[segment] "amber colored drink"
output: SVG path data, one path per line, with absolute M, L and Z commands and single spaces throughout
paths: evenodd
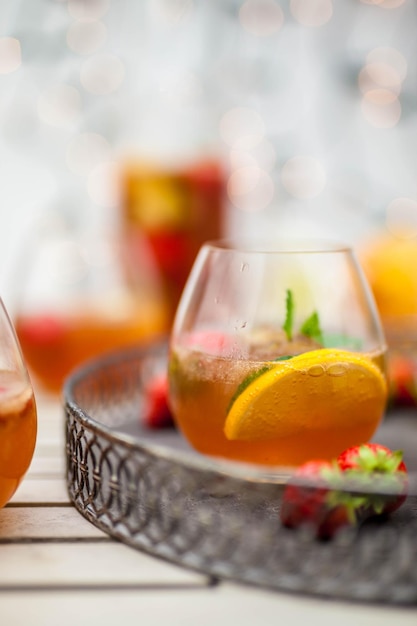
M 14 324 L 24 356 L 30 370 L 44 389 L 54 393 L 59 392 L 67 375 L 77 366 L 85 361 L 110 351 L 129 347 L 158 337 L 166 333 L 167 323 L 165 310 L 161 305 L 140 298 L 124 303 L 111 302 L 111 307 L 103 305 L 102 309 L 87 309 L 81 304 L 78 310 L 65 314 L 44 314 L 20 316 L 16 318 Z
M 291 402 L 293 394 L 306 393 L 303 403 L 307 410 L 293 416 L 293 428 L 287 428 L 287 436 L 255 438 L 251 440 L 231 440 L 226 437 L 224 430 L 226 418 L 230 404 L 238 389 L 248 377 L 268 366 L 276 368 L 287 367 L 284 361 L 280 364 L 275 361 L 255 360 L 236 360 L 212 355 L 184 347 L 174 347 L 169 367 L 171 404 L 177 423 L 186 438 L 196 450 L 208 455 L 266 465 L 294 466 L 312 458 L 332 459 L 346 448 L 369 440 L 377 428 L 382 417 L 383 409 L 374 411 L 373 406 L 383 407 L 386 399 L 380 394 L 368 398 L 367 407 L 371 409 L 342 422 L 335 414 L 334 423 L 319 424 L 319 419 L 313 422 L 309 415 L 311 406 L 327 401 L 319 387 L 320 367 L 311 367 L 310 386 L 301 384 L 293 389 L 283 388 L 282 403 Z M 341 368 L 334 367 L 335 375 L 334 384 L 338 386 L 339 394 L 361 394 L 360 384 L 354 391 L 344 379 Z M 382 371 L 384 362 L 384 354 L 373 354 L 371 359 Z M 280 405 L 272 408 L 280 416 Z
M 35 401 L 31 386 L 26 383 L 22 383 L 12 372 L 0 371 L 0 507 L 4 506 L 10 499 L 16 490 L 29 467 L 35 449 L 37 426 L 37 417 Z

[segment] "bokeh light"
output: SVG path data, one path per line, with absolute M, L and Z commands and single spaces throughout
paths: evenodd
M 110 0 L 68 0 L 68 11 L 71 17 L 77 20 L 88 22 L 100 19 L 108 10 L 110 6 Z
M 312 27 L 318 27 L 327 23 L 331 18 L 333 14 L 333 4 L 332 0 L 291 0 L 290 7 L 291 12 L 296 21 L 305 26 Z
M 358 82 L 360 89 L 363 93 L 378 88 L 384 88 L 398 94 L 400 93 L 402 81 L 397 71 L 391 65 L 384 63 L 367 63 L 359 73 Z
M 326 173 L 322 164 L 315 158 L 308 156 L 295 156 L 287 161 L 284 165 L 281 171 L 281 182 L 288 193 L 294 197 L 300 199 L 310 199 L 316 197 L 324 190 L 326 183 Z
M 80 76 L 81 83 L 87 92 L 97 95 L 108 95 L 118 89 L 124 80 L 125 72 L 125 67 L 121 60 L 116 56 L 109 54 L 101 54 L 93 57 L 85 61 L 81 69 Z
M 220 136 L 226 144 L 235 149 L 246 150 L 250 149 L 257 145 L 265 137 L 265 123 L 259 114 L 249 108 L 241 107 L 237 107 L 230 110 L 223 115 L 220 121 Z
M 362 112 L 366 120 L 372 125 L 377 128 L 386 129 L 394 127 L 400 120 L 402 111 L 400 102 L 396 94 L 389 90 L 385 89 L 374 89 L 366 92 L 362 101 Z
M 67 43 L 69 48 L 74 52 L 80 55 L 88 55 L 97 51 L 105 42 L 107 35 L 107 29 L 104 23 L 100 21 L 88 22 L 81 22 L 75 21 L 69 25 L 67 33 Z
M 49 89 L 41 94 L 38 99 L 38 114 L 42 121 L 50 125 L 63 128 L 67 128 L 71 126 L 79 115 L 81 106 L 81 98 L 77 89 L 71 85 L 63 84 L 59 84 Z
M 194 4 L 193 0 L 154 0 L 151 6 L 151 10 L 156 17 L 170 25 L 173 25 L 180 22 L 190 14 L 194 8 Z
M 403 82 L 407 74 L 407 63 L 404 57 L 396 48 L 383 47 L 372 49 L 367 56 L 366 63 L 360 72 L 358 78 L 358 84 L 361 92 L 365 94 L 369 91 L 377 89 L 385 89 L 397 95 L 401 92 Z
M 277 157 L 275 148 L 268 139 L 264 139 L 251 150 L 244 150 L 232 149 L 230 152 L 230 163 L 232 170 L 235 170 L 242 167 L 253 166 L 257 166 L 267 172 L 271 172 L 275 166 Z
M 391 47 L 376 47 L 369 52 L 366 58 L 367 63 L 371 64 L 376 63 L 376 64 L 380 63 L 391 67 L 397 74 L 399 80 L 403 81 L 407 74 L 407 62 L 403 54 L 395 48 Z
M 21 46 L 18 39 L 11 37 L 0 37 L 0 74 L 7 74 L 11 73 L 20 67 L 22 62 L 21 53 Z
M 239 19 L 242 26 L 249 32 L 257 36 L 266 37 L 274 34 L 280 30 L 284 22 L 284 15 L 282 10 L 278 3 L 273 0 L 246 0 L 239 9 Z
M 275 187 L 272 179 L 267 172 L 256 166 L 246 166 L 236 170 L 230 175 L 227 186 L 227 192 L 230 202 L 237 208 L 247 212 L 257 212 L 267 207 L 271 202 L 274 196 Z

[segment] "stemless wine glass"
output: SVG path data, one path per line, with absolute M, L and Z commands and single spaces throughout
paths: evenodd
M 313 458 L 332 459 L 347 447 L 369 441 L 383 418 L 387 394 L 385 367 L 386 345 L 374 301 L 354 252 L 350 247 L 326 241 L 291 241 L 264 243 L 220 241 L 206 243 L 199 252 L 180 301 L 171 335 L 169 363 L 170 406 L 180 430 L 195 449 L 208 455 L 267 465 L 295 466 Z
M 0 299 L 0 507 L 4 506 L 10 499 L 15 492 L 27 470 L 32 459 L 35 447 L 37 431 L 37 414 L 35 400 L 31 383 L 28 374 L 13 327 L 2 301 Z

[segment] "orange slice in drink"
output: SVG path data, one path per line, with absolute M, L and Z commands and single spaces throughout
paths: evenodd
M 257 440 L 290 437 L 306 431 L 333 431 L 339 427 L 355 429 L 355 425 L 367 423 L 376 429 L 382 417 L 386 403 L 387 387 L 385 379 L 379 368 L 366 356 L 348 351 L 331 349 L 320 349 L 301 354 L 285 361 L 272 365 L 270 369 L 252 380 L 234 400 L 228 412 L 224 428 L 225 435 L 230 440 Z

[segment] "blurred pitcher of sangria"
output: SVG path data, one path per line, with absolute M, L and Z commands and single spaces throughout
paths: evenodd
M 165 334 L 168 329 L 168 310 L 162 293 L 158 272 L 146 241 L 137 235 L 135 263 L 125 259 L 129 253 L 116 232 L 109 234 L 78 227 L 64 216 L 54 213 L 41 219 L 31 239 L 33 244 L 24 249 L 23 262 L 20 266 L 19 286 L 14 309 L 14 323 L 23 352 L 36 384 L 43 390 L 55 393 L 60 391 L 66 376 L 79 364 L 103 353 L 147 341 Z
M 215 158 L 199 159 L 187 164 L 166 164 L 132 158 L 125 162 L 122 171 L 121 207 L 123 236 L 126 248 L 130 250 L 130 261 L 137 265 L 136 255 L 141 251 L 144 236 L 154 256 L 162 278 L 164 291 L 168 301 L 172 319 L 187 278 L 198 251 L 205 241 L 219 238 L 223 233 L 225 188 L 226 184 L 225 174 L 221 165 Z

